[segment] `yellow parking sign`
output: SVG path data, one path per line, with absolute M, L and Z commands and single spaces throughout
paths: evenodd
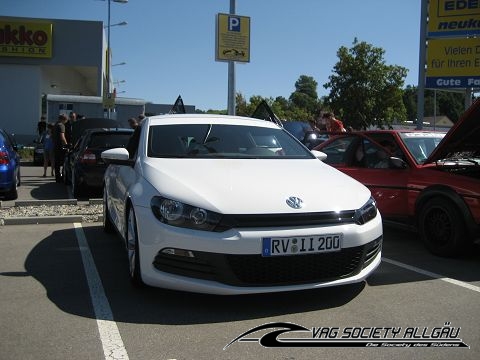
M 225 61 L 250 62 L 250 17 L 236 15 L 234 14 L 222 14 L 217 14 L 216 31 L 216 61 Z

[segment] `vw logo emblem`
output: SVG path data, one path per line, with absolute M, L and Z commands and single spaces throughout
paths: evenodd
M 303 204 L 303 200 L 297 197 L 292 196 L 286 199 L 286 201 L 287 205 L 294 209 L 298 209 L 302 208 Z

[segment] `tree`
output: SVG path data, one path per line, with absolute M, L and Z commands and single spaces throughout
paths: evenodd
M 444 90 L 437 91 L 436 98 L 436 105 L 435 103 L 435 97 L 434 90 L 428 89 L 425 90 L 424 103 L 424 116 L 434 116 L 435 112 L 437 116 L 444 115 L 448 117 L 451 121 L 456 122 L 464 111 L 465 94 L 461 92 L 455 92 Z M 418 89 L 414 86 L 407 86 L 403 95 L 403 101 L 406 108 L 407 118 L 410 121 L 415 122 L 417 118 L 417 95 Z M 434 110 L 435 105 L 436 107 L 436 112 Z
M 319 105 L 317 90 L 318 83 L 313 79 L 315 78 L 305 75 L 301 75 L 295 84 L 295 91 L 291 94 L 289 99 L 291 103 L 290 111 L 294 108 L 302 109 L 304 113 L 305 112 L 309 113 L 312 115 L 316 113 L 318 109 Z
M 358 129 L 365 128 L 372 125 L 381 127 L 388 126 L 395 121 L 405 121 L 406 113 L 402 98 L 404 81 L 408 70 L 400 66 L 386 64 L 383 58 L 385 51 L 381 48 L 375 47 L 365 42 L 359 42 L 355 37 L 352 48 L 341 46 L 337 53 L 339 60 L 334 67 L 334 74 L 329 77 L 329 81 L 323 86 L 331 91 L 326 99 L 328 105 L 343 121 L 346 126 L 351 126 Z
M 417 114 L 417 88 L 413 86 L 408 85 L 404 90 L 403 95 L 403 101 L 406 111 L 406 120 L 411 122 L 414 123 L 416 122 Z

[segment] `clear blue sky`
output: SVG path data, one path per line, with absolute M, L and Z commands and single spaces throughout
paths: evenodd
M 289 96 L 295 89 L 294 84 L 301 75 L 311 76 L 317 81 L 319 97 L 329 92 L 323 88 L 337 61 L 337 50 L 342 46 L 351 47 L 354 37 L 385 50 L 386 64 L 403 66 L 409 70 L 405 85 L 417 85 L 418 77 L 419 37 L 421 0 L 236 0 L 236 14 L 251 17 L 251 48 L 250 63 L 236 65 L 236 91 L 241 93 L 248 99 L 255 94 L 265 97 Z M 121 96 L 144 99 L 156 103 L 173 103 L 177 96 L 181 95 L 185 103 L 202 110 L 227 108 L 228 70 L 227 63 L 215 61 L 215 23 L 216 13 L 229 13 L 230 0 L 129 0 L 128 4 L 111 3 L 111 24 L 127 20 L 128 26 L 111 27 L 111 44 L 114 64 L 126 61 L 126 65 L 113 67 L 112 74 L 116 80 L 126 80 L 118 86 L 118 91 L 125 91 Z M 0 0 L 0 15 L 8 16 L 107 21 L 107 2 L 99 0 Z

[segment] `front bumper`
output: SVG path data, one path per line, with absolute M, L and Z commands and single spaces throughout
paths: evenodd
M 143 281 L 148 285 L 184 291 L 227 295 L 276 292 L 318 288 L 360 282 L 370 275 L 380 265 L 383 234 L 380 214 L 366 225 L 346 224 L 331 226 L 292 227 L 278 228 L 248 228 L 234 229 L 219 233 L 196 231 L 174 227 L 163 224 L 156 219 L 149 208 L 135 207 L 139 240 L 140 263 Z M 284 237 L 334 233 L 343 233 L 343 245 L 341 251 L 328 253 L 269 257 L 262 257 L 262 237 L 280 236 Z M 179 249 L 190 256 L 180 256 L 163 252 L 164 249 Z

